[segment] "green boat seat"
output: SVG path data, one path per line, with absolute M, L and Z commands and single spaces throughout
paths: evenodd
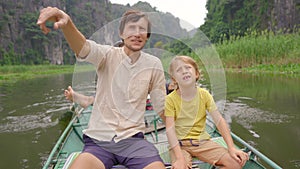
M 72 163 L 80 153 L 81 152 L 74 152 L 70 154 L 67 159 L 62 169 L 68 169 Z

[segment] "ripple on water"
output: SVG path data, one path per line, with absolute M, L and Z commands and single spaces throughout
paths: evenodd
M 292 160 L 291 162 L 296 168 L 300 168 L 300 160 L 298 159 L 296 160 Z
M 254 131 L 250 130 L 248 131 L 254 136 L 252 137 L 258 138 L 261 136 Z
M 54 126 L 58 124 L 59 120 L 57 119 L 53 121 L 51 119 L 51 115 L 48 116 L 44 113 L 39 113 L 41 114 L 34 115 L 14 116 L 8 116 L 2 120 L 5 122 L 0 125 L 0 133 L 9 132 L 22 132 L 27 131 L 38 128 L 45 128 Z
M 48 104 L 48 102 L 42 102 L 38 103 L 35 103 L 31 105 L 27 105 L 25 108 L 35 107 L 38 106 L 42 106 Z
M 26 159 L 22 159 L 20 163 L 21 163 L 22 167 L 22 169 L 29 168 L 28 161 L 30 160 Z
M 67 111 L 69 109 L 65 107 L 60 107 L 58 108 L 52 108 L 46 111 L 47 115 L 49 113 L 59 112 L 63 111 Z
M 26 112 L 31 112 L 31 114 L 19 115 L 14 115 L 17 114 L 22 114 L 20 113 L 14 113 L 20 111 L 18 110 L 13 110 L 9 112 L 8 111 L 8 116 L 4 117 L 1 121 L 0 126 L 0 133 L 9 132 L 20 132 L 32 130 L 38 128 L 46 128 L 54 126 L 58 124 L 60 119 L 54 118 L 55 115 L 56 117 L 59 112 L 64 112 L 68 110 L 69 108 L 70 103 L 68 101 L 54 100 L 47 101 L 43 102 L 37 102 L 26 106 L 22 108 L 22 112 L 25 108 Z M 46 112 L 39 112 L 44 110 L 44 107 L 50 107 L 48 108 L 47 108 Z M 38 109 L 38 112 L 35 111 Z M 1 111 L 1 107 L 0 105 L 0 109 Z
M 292 117 L 282 114 L 278 114 L 256 108 L 249 107 L 248 105 L 239 100 L 235 100 L 234 102 L 227 102 L 226 104 L 226 108 L 224 112 L 224 116 L 227 122 L 231 122 L 231 119 L 235 117 L 236 121 L 247 129 L 248 129 L 250 133 L 252 133 L 254 137 L 259 137 L 259 135 L 250 129 L 254 128 L 253 127 L 253 123 L 261 122 L 264 123 L 278 123 L 276 124 L 283 123 L 288 123 Z

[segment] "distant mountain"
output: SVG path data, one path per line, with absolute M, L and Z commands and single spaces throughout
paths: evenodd
M 0 5 L 0 65 L 13 64 L 40 64 L 48 62 L 52 64 L 71 64 L 75 62 L 74 55 L 65 40 L 61 31 L 53 31 L 47 35 L 43 35 L 36 23 L 39 13 L 39 9 L 48 6 L 55 6 L 65 11 L 70 15 L 73 21 L 78 28 L 87 38 L 91 38 L 106 44 L 112 44 L 119 39 L 118 26 L 117 18 L 118 20 L 127 9 L 138 9 L 150 14 L 150 19 L 152 23 L 153 33 L 147 47 L 152 47 L 158 42 L 167 42 L 169 37 L 176 38 L 182 38 L 188 36 L 187 30 L 180 28 L 179 19 L 168 13 L 159 12 L 148 3 L 144 2 L 138 2 L 132 6 L 128 5 L 113 4 L 108 0 L 92 0 L 88 1 L 82 0 L 63 1 L 59 0 L 44 0 L 38 1 L 28 0 L 1 0 Z
M 194 36 L 197 32 L 199 29 L 200 28 L 197 28 L 193 29 L 188 32 L 189 36 L 190 37 L 194 37 Z

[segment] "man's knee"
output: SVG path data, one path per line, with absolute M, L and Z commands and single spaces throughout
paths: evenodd
M 75 169 L 90 168 L 101 169 L 105 169 L 105 167 L 103 163 L 97 158 L 93 155 L 89 153 L 81 153 L 74 161 L 70 167 L 70 169 Z

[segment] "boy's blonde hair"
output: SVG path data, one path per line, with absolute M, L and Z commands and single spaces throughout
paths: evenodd
M 171 60 L 170 64 L 169 69 L 168 71 L 172 81 L 171 82 L 174 87 L 175 85 L 175 89 L 178 89 L 178 87 L 177 83 L 173 77 L 173 72 L 175 71 L 174 68 L 176 62 L 178 61 L 182 61 L 188 64 L 191 64 L 195 70 L 197 78 L 196 79 L 196 83 L 200 78 L 200 71 L 196 62 L 194 59 L 188 56 L 183 56 L 183 55 L 181 56 L 176 56 Z

